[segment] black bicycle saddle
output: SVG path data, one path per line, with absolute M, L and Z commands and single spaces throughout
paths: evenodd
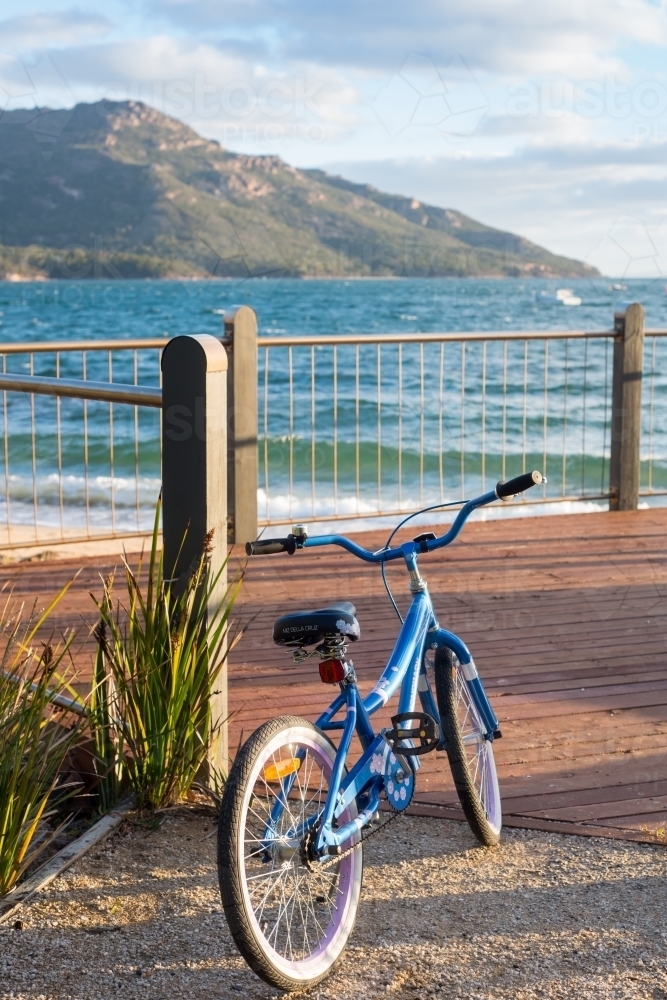
M 356 609 L 351 602 L 341 601 L 313 611 L 297 611 L 282 616 L 276 620 L 273 629 L 273 639 L 276 644 L 302 646 L 319 643 L 327 636 L 340 636 L 349 641 L 356 641 L 360 636 L 360 627 L 356 617 Z

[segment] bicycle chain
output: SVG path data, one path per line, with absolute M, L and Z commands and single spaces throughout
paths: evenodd
M 404 814 L 401 812 L 393 812 L 393 814 L 383 823 L 369 832 L 366 836 L 362 836 L 361 840 L 343 853 L 332 857 L 327 861 L 323 862 L 319 862 L 317 870 L 325 869 L 335 864 L 340 862 L 359 848 L 367 841 L 383 830 L 394 821 Z

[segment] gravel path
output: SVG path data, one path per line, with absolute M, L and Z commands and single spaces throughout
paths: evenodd
M 309 996 L 329 1000 L 384 997 L 408 1000 L 430 997 L 481 1000 L 562 998 L 566 1000 L 667 1000 L 667 848 L 507 829 L 499 849 L 477 849 L 466 826 L 450 821 L 406 817 L 366 847 L 365 883 L 355 931 L 340 966 Z M 127 824 L 102 849 L 86 857 L 21 912 L 22 929 L 0 924 L 0 997 L 15 1000 L 94 1000 L 121 997 L 125 1000 L 225 1000 L 241 995 L 246 1000 L 267 1000 L 280 994 L 260 982 L 238 956 L 226 927 L 217 889 L 212 818 L 198 812 L 177 812 L 155 832 Z

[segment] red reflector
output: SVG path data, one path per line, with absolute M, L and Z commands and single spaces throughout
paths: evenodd
M 327 683 L 336 683 L 344 680 L 346 675 L 345 664 L 339 660 L 332 659 L 321 661 L 319 665 L 319 671 L 322 682 Z

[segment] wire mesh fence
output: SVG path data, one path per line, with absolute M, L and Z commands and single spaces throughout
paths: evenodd
M 511 336 L 451 335 L 392 338 L 330 338 L 329 344 L 288 337 L 265 345 L 260 350 L 260 512 L 265 524 L 302 517 L 317 520 L 381 515 L 471 495 L 531 467 L 541 468 L 550 481 L 542 493 L 542 502 L 602 499 L 609 496 L 609 477 L 612 334 L 553 334 L 541 332 Z
M 647 499 L 652 496 L 659 496 L 667 494 L 667 409 L 664 404 L 667 397 L 667 337 L 664 332 L 648 331 L 645 340 L 642 403 L 642 422 L 640 468 L 640 496 Z
M 121 535 L 149 530 L 160 485 L 160 417 L 154 408 L 2 390 L 3 451 L 0 484 L 0 542 L 8 547 L 35 541 Z M 0 363 L 1 374 L 139 385 L 160 386 L 160 341 L 87 342 L 84 346 L 75 344 L 1 345 Z
M 606 500 L 609 496 L 613 350 L 613 331 L 537 331 L 516 333 L 262 337 L 258 343 L 258 403 L 259 515 L 262 524 L 371 518 L 474 495 L 528 468 L 545 471 L 549 485 L 530 504 Z M 0 461 L 0 544 L 17 546 L 43 540 L 102 537 L 149 531 L 160 486 L 160 414 L 153 407 L 2 391 L 3 452 Z M 159 387 L 162 339 L 0 346 L 1 373 Z M 644 356 L 640 493 L 642 499 L 667 495 L 667 412 L 661 404 L 667 389 L 667 331 L 647 331 Z

